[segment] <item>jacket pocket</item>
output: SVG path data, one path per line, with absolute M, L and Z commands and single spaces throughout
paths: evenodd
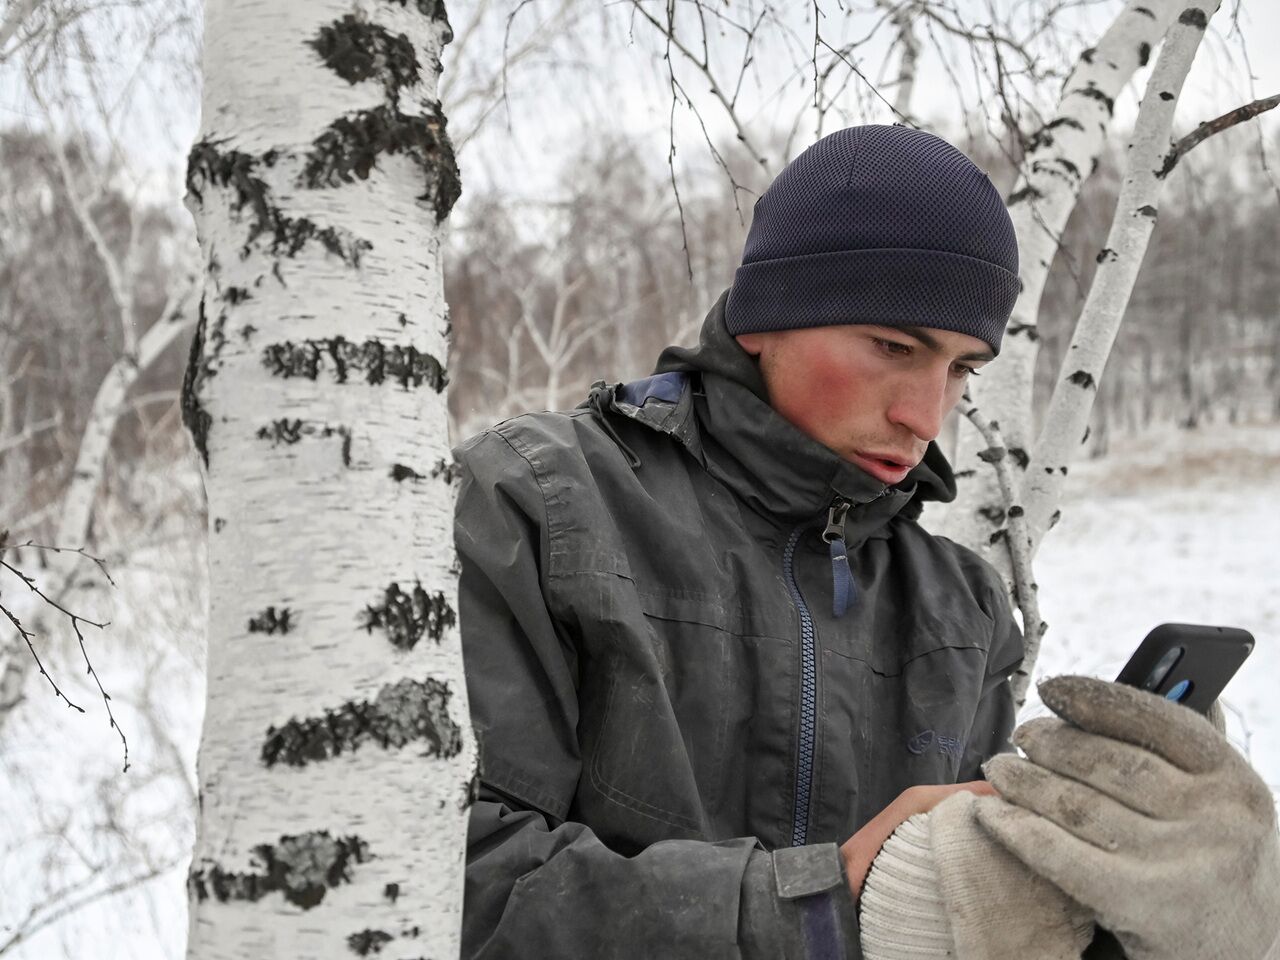
M 734 635 L 723 626 L 723 610 L 716 604 L 697 597 L 634 594 L 621 602 L 639 604 L 638 615 L 613 617 L 605 663 L 606 674 L 598 732 L 589 749 L 588 772 L 591 785 L 601 795 L 645 820 L 698 836 L 707 834 L 710 820 L 723 797 L 726 771 L 727 734 L 734 710 L 730 707 L 732 676 L 738 671 L 733 658 Z

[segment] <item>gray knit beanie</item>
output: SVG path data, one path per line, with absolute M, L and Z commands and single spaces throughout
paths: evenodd
M 844 129 L 826 136 L 792 160 L 757 201 L 743 255 L 726 306 L 726 325 L 731 334 L 848 323 L 941 328 L 981 338 L 996 353 L 1019 290 L 1017 245 L 1013 227 L 1000 196 L 986 175 L 956 148 L 932 134 L 900 126 L 870 125 Z

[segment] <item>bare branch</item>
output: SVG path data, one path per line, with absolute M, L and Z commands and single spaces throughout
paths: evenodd
M 1011 682 L 1016 707 L 1019 711 L 1023 705 L 1047 625 L 1042 621 L 1038 604 L 1038 588 L 1032 566 L 1033 551 L 1027 528 L 1024 508 L 1016 502 L 1018 483 L 1010 464 L 1011 460 L 996 421 L 988 421 L 970 399 L 967 391 L 956 409 L 974 424 L 988 445 L 980 456 L 994 468 L 1004 501 L 1004 521 L 1006 526 L 1002 531 L 1013 571 L 1013 595 L 1022 615 L 1024 638 L 1024 658 Z
M 1191 132 L 1174 143 L 1157 174 L 1157 178 L 1165 178 L 1176 166 L 1179 161 L 1196 146 L 1210 137 L 1243 122 L 1251 119 L 1280 105 L 1280 94 L 1266 98 L 1258 99 L 1234 109 L 1212 120 L 1201 123 Z

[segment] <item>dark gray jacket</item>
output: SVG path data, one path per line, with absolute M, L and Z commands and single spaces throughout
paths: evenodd
M 754 363 L 723 328 L 723 297 L 706 319 L 699 348 L 666 350 L 652 379 L 597 389 L 577 411 L 517 416 L 462 444 L 456 535 L 461 560 L 460 615 L 471 709 L 480 747 L 481 793 L 470 818 L 463 957 L 618 958 L 859 957 L 856 914 L 835 848 L 910 785 L 973 780 L 983 760 L 1006 747 L 1015 716 L 1007 677 L 1023 657 L 1022 641 L 997 573 L 971 551 L 918 526 L 921 501 L 954 498 L 953 473 L 935 445 L 899 488 L 888 488 L 795 429 L 769 407 Z

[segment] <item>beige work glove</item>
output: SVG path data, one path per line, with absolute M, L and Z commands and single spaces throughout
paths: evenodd
M 1046 680 L 1038 686 L 1043 702 L 1061 718 L 1032 719 L 1014 731 L 1013 742 L 1028 756 L 998 755 L 984 766 L 988 779 L 1007 803 L 977 805 L 977 819 L 1011 854 L 1092 911 L 1099 923 L 1114 934 L 1130 960 L 1262 960 L 1280 932 L 1280 845 L 1273 796 L 1259 776 L 1203 715 L 1151 693 L 1087 677 L 1067 676 Z
M 918 814 L 903 823 L 884 845 L 866 878 L 860 904 L 860 937 L 865 960 L 925 960 L 930 957 L 965 960 L 1078 960 L 1093 936 L 1093 916 L 1002 848 L 976 820 L 975 809 L 986 804 L 1002 805 L 1001 799 L 964 792 L 951 796 L 927 814 Z

